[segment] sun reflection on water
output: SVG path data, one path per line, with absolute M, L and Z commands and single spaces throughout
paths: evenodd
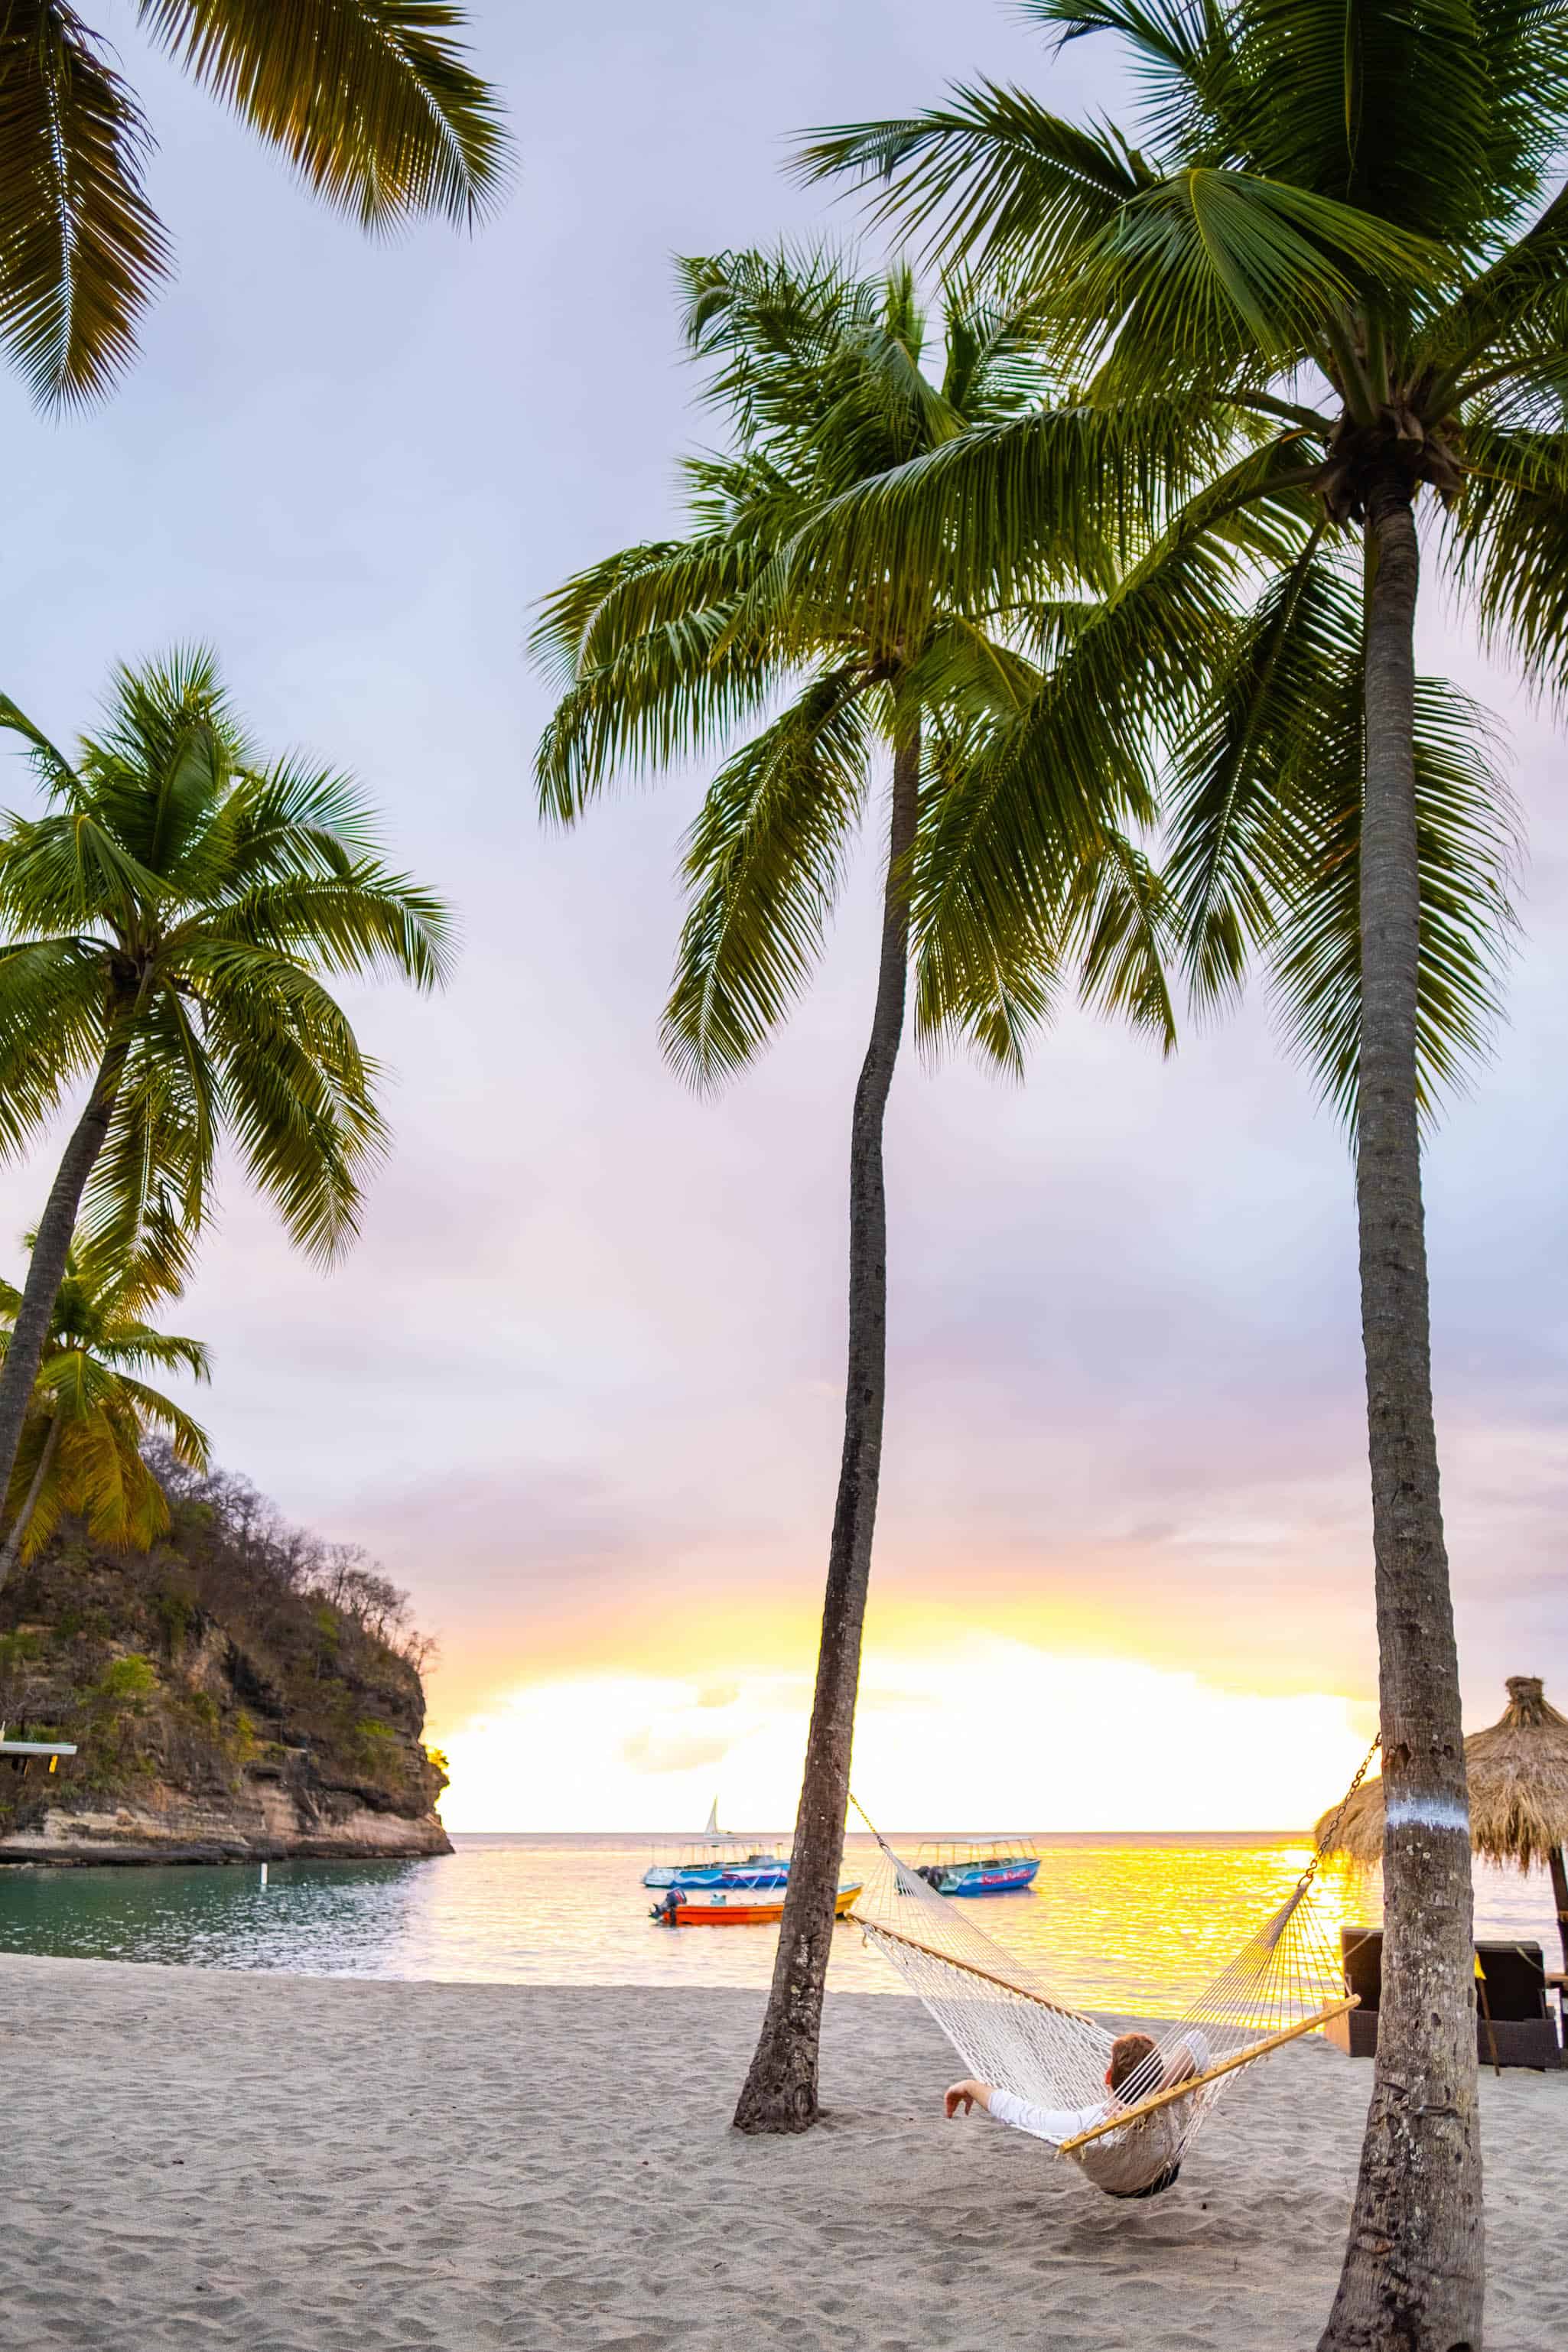
M 417 1864 L 274 1865 L 264 1888 L 255 1869 L 0 1870 L 0 1949 L 313 1974 L 477 1981 L 763 1987 L 770 1977 L 775 1937 L 771 1927 L 671 1932 L 648 1919 L 653 1897 L 638 1884 L 651 1850 L 647 1837 L 536 1835 L 464 1837 L 454 1856 Z M 1035 1891 L 973 1903 L 974 1920 L 1007 1949 L 1037 1964 L 1065 2000 L 1095 2011 L 1179 2015 L 1293 1888 L 1310 1854 L 1300 1837 L 1042 1837 L 1042 1866 Z M 1478 1932 L 1548 1943 L 1552 1905 L 1544 1874 L 1527 1879 L 1477 1867 Z M 1314 1901 L 1318 1922 L 1331 1952 L 1342 1924 L 1378 1924 L 1377 1884 L 1331 1868 Z M 836 1932 L 831 1981 L 842 1990 L 893 1992 L 897 1980 L 848 1923 Z M 865 1869 L 873 1849 L 864 1836 L 849 1840 L 846 1863 Z M 912 1855 L 919 1833 L 897 1842 Z

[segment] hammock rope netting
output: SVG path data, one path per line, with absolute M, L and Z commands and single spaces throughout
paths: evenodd
M 867 1820 L 881 1854 L 849 1916 L 920 1999 L 973 2076 L 1049 2111 L 1095 2110 L 1058 2147 L 1095 2186 L 1118 2196 L 1145 2195 L 1171 2179 L 1201 2126 L 1243 2069 L 1351 2009 L 1335 1931 L 1317 1901 L 1319 1864 L 1332 1841 L 1331 1830 L 1294 1889 L 1177 2021 L 1149 2027 L 1155 2048 L 1110 2096 L 1105 2084 L 1114 2032 L 1059 1998 L 1039 1969 L 996 1942 L 976 1924 L 966 1901 L 948 1899 L 903 1863 Z

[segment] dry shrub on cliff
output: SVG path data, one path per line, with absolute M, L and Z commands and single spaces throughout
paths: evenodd
M 287 1521 L 273 1503 L 241 1475 L 219 1470 L 198 1472 L 181 1463 L 161 1439 L 144 1447 L 144 1457 L 161 1484 L 188 1543 L 205 1525 L 215 1539 L 207 1549 L 211 1570 L 228 1570 L 257 1613 L 268 1617 L 268 1602 L 318 1598 L 363 1635 L 422 1675 L 437 1652 L 436 1639 L 415 1626 L 408 1592 L 396 1586 L 361 1547 L 324 1539 Z M 297 1612 L 287 1611 L 289 1622 L 297 1622 Z

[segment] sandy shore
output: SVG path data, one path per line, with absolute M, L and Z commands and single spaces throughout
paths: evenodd
M 781 2346 L 794 2352 L 1282 2352 L 1312 2345 L 1335 2279 L 1370 2071 L 1314 2042 L 1251 2070 L 1164 2198 L 1128 2208 L 1101 2200 L 1039 2146 L 984 2120 L 944 2124 L 937 2095 L 951 2072 L 946 2046 L 912 2000 L 857 1995 L 831 2002 L 824 2072 L 832 2120 L 798 2142 L 743 2141 L 725 2125 L 762 2003 L 755 1993 L 391 1984 L 4 1958 L 0 1963 L 6 2113 L 0 2147 L 0 2338 L 10 2352 L 658 2352 Z M 1491 2281 L 1488 2352 L 1539 2352 L 1568 2343 L 1568 2074 L 1482 2079 Z

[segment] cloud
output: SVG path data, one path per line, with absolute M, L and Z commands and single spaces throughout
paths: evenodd
M 1296 1829 L 1310 1820 L 1343 1788 L 1371 1738 L 1367 1713 L 1335 1693 L 1270 1696 L 1227 1691 L 1192 1673 L 1163 1671 L 1118 1659 L 1059 1656 L 1029 1643 L 973 1633 L 931 1647 L 869 1650 L 854 1747 L 854 1790 L 881 1826 L 930 1831 L 1247 1827 Z M 590 1675 L 520 1688 L 502 1707 L 444 1732 L 454 1776 L 446 1818 L 458 1830 L 546 1827 L 558 1823 L 561 1743 L 569 1742 L 574 1827 L 696 1832 L 716 1793 L 726 1827 L 782 1830 L 793 1818 L 811 1693 L 805 1683 L 743 1675 L 720 1724 L 696 1685 L 650 1677 Z
M 721 1761 L 729 1753 L 733 1743 L 728 1737 L 699 1734 L 668 1724 L 643 1726 L 621 1742 L 620 1758 L 639 1773 L 663 1774 L 686 1771 Z

